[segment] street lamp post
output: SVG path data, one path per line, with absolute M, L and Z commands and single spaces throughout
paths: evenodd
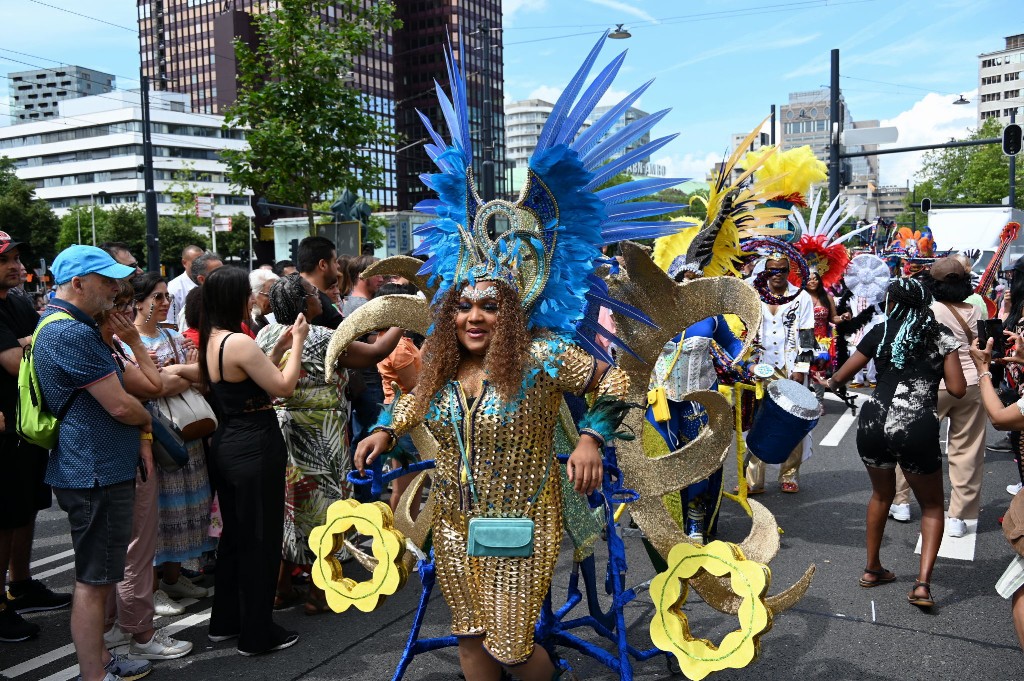
M 840 183 L 840 136 L 842 129 L 840 110 L 839 65 L 839 49 L 831 49 L 830 109 L 830 132 L 828 179 L 829 183 L 829 201 L 834 200 L 839 195 Z
M 160 249 L 158 233 L 158 220 L 155 189 L 151 129 L 149 93 L 149 78 L 145 75 L 140 66 L 141 97 L 143 124 L 143 171 L 145 199 L 147 258 L 147 267 L 150 272 L 160 272 Z

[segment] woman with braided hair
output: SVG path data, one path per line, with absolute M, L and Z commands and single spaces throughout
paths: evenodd
M 913 605 L 930 608 L 934 603 L 930 589 L 931 574 L 944 531 L 944 498 L 938 419 L 936 413 L 939 382 L 944 379 L 947 392 L 957 399 L 966 394 L 966 382 L 957 351 L 960 345 L 948 328 L 937 322 L 930 308 L 932 296 L 920 281 L 909 277 L 891 281 L 886 296 L 886 319 L 866 334 L 853 355 L 826 383 L 829 389 L 838 390 L 873 358 L 877 369 L 877 388 L 861 409 L 857 434 L 857 446 L 870 478 L 873 492 L 867 508 L 867 565 L 859 582 L 862 587 L 873 587 L 896 581 L 896 574 L 881 567 L 880 548 L 889 509 L 895 494 L 897 463 L 903 471 L 922 509 L 921 529 L 922 543 L 919 573 L 907 600 Z
M 308 546 L 309 531 L 325 521 L 327 507 L 336 500 L 350 497 L 352 489 L 346 478 L 351 466 L 347 428 L 349 407 L 346 391 L 348 373 L 344 371 L 326 372 L 325 357 L 332 330 L 326 327 L 311 325 L 303 346 L 300 377 L 292 395 L 273 401 L 287 451 L 283 551 L 275 604 L 280 608 L 292 606 L 301 598 L 290 581 L 295 565 L 311 565 L 314 557 Z M 268 293 L 275 320 L 259 331 L 256 341 L 261 350 L 280 366 L 287 364 L 288 331 L 300 315 L 316 320 L 322 311 L 317 289 L 297 273 L 277 279 Z M 337 363 L 347 368 L 361 368 L 374 365 L 390 353 L 402 336 L 402 329 L 394 329 L 379 335 L 374 345 L 355 341 Z M 323 592 L 311 584 L 304 611 L 313 615 L 328 611 Z M 334 380 L 327 380 L 328 372 L 335 374 Z

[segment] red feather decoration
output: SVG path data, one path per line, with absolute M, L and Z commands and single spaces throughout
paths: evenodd
M 844 245 L 836 244 L 829 246 L 825 246 L 826 238 L 823 234 L 815 237 L 802 236 L 795 245 L 796 249 L 803 255 L 809 267 L 820 275 L 823 287 L 829 288 L 838 283 L 845 271 L 850 261 L 849 255 Z M 798 281 L 793 284 L 800 285 Z

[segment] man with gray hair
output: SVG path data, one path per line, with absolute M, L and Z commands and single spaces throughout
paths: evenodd
M 190 264 L 188 272 L 191 279 L 195 284 L 193 288 L 202 286 L 207 276 L 215 270 L 223 265 L 223 259 L 218 254 L 211 252 L 205 252 L 193 259 Z M 184 298 L 182 298 L 180 311 L 177 317 L 177 327 L 180 333 L 184 333 L 189 327 L 185 319 Z
M 74 245 L 59 254 L 51 267 L 58 291 L 33 339 L 32 356 L 44 402 L 52 413 L 61 416 L 57 444 L 50 454 L 45 479 L 68 517 L 75 556 L 75 586 L 71 619 L 71 632 L 83 681 L 115 681 L 119 678 L 142 678 L 152 670 L 150 662 L 109 654 L 103 640 L 106 605 L 115 584 L 122 581 L 132 528 L 136 469 L 141 466 L 144 476 L 152 472 L 152 431 L 150 414 L 138 400 L 124 390 L 122 372 L 101 336 L 94 316 L 111 309 L 119 288 L 118 280 L 135 274 L 133 268 L 117 263 L 109 254 L 94 246 Z
M 192 262 L 203 253 L 203 249 L 196 245 L 190 245 L 183 248 L 181 259 L 183 269 L 182 273 L 170 281 L 167 286 L 168 292 L 172 297 L 166 319 L 166 323 L 175 324 L 184 307 L 184 302 L 188 293 L 199 285 L 190 277 L 190 267 Z

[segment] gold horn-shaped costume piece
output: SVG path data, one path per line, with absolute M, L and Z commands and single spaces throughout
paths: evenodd
M 625 264 L 619 274 L 607 277 L 612 296 L 649 314 L 658 327 L 654 328 L 615 314 L 616 332 L 643 360 L 620 352 L 620 364 L 630 377 L 630 401 L 644 403 L 651 369 L 666 341 L 685 328 L 705 318 L 728 313 L 737 315 L 749 329 L 760 328 L 761 304 L 756 292 L 740 278 L 716 277 L 675 283 L 652 261 L 647 248 L 628 242 L 619 245 Z M 699 402 L 707 411 L 709 422 L 696 439 L 680 449 L 657 458 L 647 458 L 641 439 L 617 443 L 618 460 L 624 476 L 624 485 L 640 492 L 640 498 L 628 506 L 631 515 L 663 558 L 677 543 L 690 541 L 685 533 L 674 521 L 662 502 L 663 495 L 686 487 L 711 475 L 724 461 L 733 436 L 732 407 L 718 392 L 699 391 L 687 394 L 685 400 Z M 767 508 L 750 500 L 753 517 L 752 531 L 739 546 L 749 560 L 767 564 L 776 554 L 780 545 L 777 521 Z M 689 582 L 705 601 L 722 612 L 735 615 L 741 601 L 725 579 L 702 572 Z M 815 570 L 812 564 L 798 582 L 782 592 L 765 599 L 772 612 L 786 610 L 805 594 Z M 639 434 L 644 424 L 644 413 L 634 410 L 623 424 Z M 748 352 L 755 334 L 748 334 L 741 357 Z
M 328 346 L 325 363 L 331 381 L 339 358 L 353 341 L 371 332 L 396 326 L 425 336 L 430 324 L 430 310 L 428 301 L 415 295 L 390 295 L 370 300 L 348 316 L 334 332 Z M 412 516 L 413 503 L 419 501 L 423 489 L 430 477 L 430 471 L 422 471 L 411 483 L 394 515 L 394 527 L 417 546 L 423 549 L 431 528 L 434 499 L 432 493 L 415 521 Z M 422 459 L 434 459 L 437 452 L 437 442 L 425 427 L 419 426 L 409 433 Z M 413 258 L 399 256 L 374 263 L 375 271 L 371 274 L 399 274 L 414 281 L 407 273 L 408 269 L 403 261 L 421 262 Z M 364 567 L 372 570 L 377 560 L 346 541 L 346 545 Z M 406 567 L 411 569 L 416 559 L 412 552 L 404 555 Z M 385 263 L 393 265 L 397 262 L 399 268 L 381 267 Z

